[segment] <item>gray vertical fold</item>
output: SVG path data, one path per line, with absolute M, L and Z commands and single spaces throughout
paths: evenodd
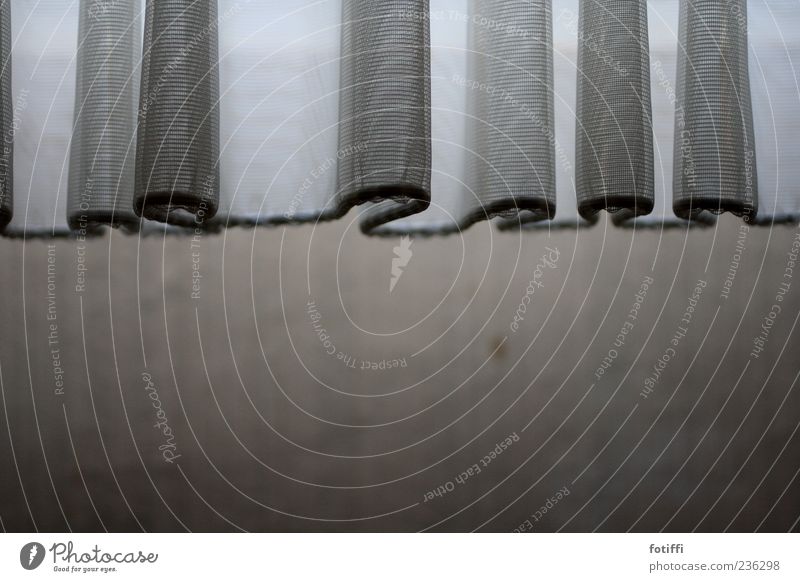
M 748 66 L 747 0 L 681 0 L 674 163 L 673 206 L 676 216 L 693 220 L 707 212 L 716 213 L 729 212 L 753 220 L 758 207 L 756 157 Z
M 218 28 L 216 0 L 147 0 L 140 100 L 134 208 L 139 216 L 180 225 L 201 225 L 214 216 L 219 206 L 219 133 Z
M 472 222 L 494 216 L 501 216 L 500 228 L 554 218 L 556 211 L 554 100 L 553 87 L 553 43 L 552 0 L 512 0 L 500 3 L 489 0 L 478 0 L 474 16 L 474 49 L 478 56 L 479 101 L 477 134 L 475 146 L 483 159 L 477 184 L 478 198 L 471 206 L 468 222 Z
M 430 203 L 431 166 L 430 59 L 429 0 L 384 0 L 380 2 L 366 2 L 362 0 L 345 0 L 343 7 L 343 23 L 338 166 L 337 211 L 342 212 L 356 204 L 375 202 L 363 215 L 362 230 L 370 231 L 389 221 L 423 211 Z
M 13 113 L 11 89 L 12 66 L 11 43 L 11 0 L 0 0 L 0 129 L 2 133 L 2 148 L 0 152 L 0 229 L 4 228 L 10 222 L 13 215 Z
M 581 0 L 578 36 L 577 126 L 576 131 L 576 184 L 579 213 L 588 220 L 600 210 L 616 213 L 615 222 L 651 213 L 654 205 L 653 143 L 650 92 L 651 88 L 648 43 L 647 3 L 643 0 Z
M 68 221 L 71 228 L 86 230 L 98 225 L 137 225 L 140 221 L 133 211 L 136 111 L 138 101 L 137 84 L 134 76 L 140 56 L 139 2 L 132 0 L 121 2 L 114 0 L 81 0 L 78 40 L 75 119 L 70 158 L 68 201 Z

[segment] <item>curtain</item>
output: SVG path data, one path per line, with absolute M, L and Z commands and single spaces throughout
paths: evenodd
M 749 67 L 754 123 L 758 194 L 758 222 L 768 224 L 774 222 L 796 222 L 800 214 L 800 103 L 800 5 L 791 1 L 758 0 L 748 3 L 747 21 L 750 48 Z
M 742 216 L 755 216 L 757 205 L 756 158 L 748 66 L 746 0 L 687 0 L 682 3 L 680 17 L 676 125 L 674 195 L 674 209 L 677 216 L 688 219 L 705 212 L 721 213 L 727 211 Z
M 645 0 L 621 1 L 590 1 L 581 3 L 579 29 L 577 109 L 578 124 L 576 142 L 576 185 L 579 211 L 584 218 L 591 219 L 600 209 L 618 214 L 617 220 L 651 214 L 654 204 L 653 151 L 650 92 L 649 39 L 647 21 L 647 6 Z
M 800 5 L 794 0 L 447 0 L 301 0 L 290 3 L 215 0 L 0 0 L 0 49 L 3 59 L 0 93 L 4 143 L 0 158 L 0 226 L 6 236 L 98 235 L 108 224 L 132 233 L 183 232 L 239 226 L 313 222 L 340 218 L 356 207 L 362 231 L 374 235 L 452 233 L 488 219 L 504 230 L 591 226 L 601 211 L 610 212 L 619 227 L 713 225 L 714 215 L 728 211 L 755 223 L 796 222 L 800 216 L 800 83 Z
M 9 236 L 57 236 L 71 233 L 67 223 L 67 187 L 70 143 L 72 132 L 76 82 L 76 59 L 79 11 L 77 2 L 50 0 L 33 1 L 11 0 L 11 55 L 2 57 L 4 62 L 11 60 L 12 92 L 11 106 L 15 129 L 13 140 L 13 217 L 4 231 Z M 4 23 L 0 30 L 7 29 Z
M 88 3 L 83 5 L 79 17 L 74 125 L 70 155 L 68 197 L 68 224 L 73 230 L 94 231 L 103 224 L 134 228 L 139 222 L 133 207 L 133 197 L 136 144 L 136 113 L 138 102 L 138 66 L 141 42 L 138 10 L 134 2 L 113 2 L 108 4 Z
M 12 218 L 13 210 L 12 192 L 13 174 L 13 120 L 11 88 L 11 66 L 10 57 L 11 51 L 10 6 L 9 2 L 2 0 L 0 4 L 0 53 L 3 57 L 0 72 L 0 129 L 2 133 L 2 150 L 0 150 L 0 228 L 4 228 Z

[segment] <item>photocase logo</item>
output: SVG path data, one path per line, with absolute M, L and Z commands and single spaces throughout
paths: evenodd
M 408 235 L 401 238 L 400 244 L 393 249 L 395 256 L 392 261 L 391 277 L 390 284 L 390 293 L 392 293 L 395 287 L 404 273 L 404 268 L 407 267 L 414 253 L 411 250 L 412 240 Z
M 44 559 L 46 551 L 42 544 L 35 542 L 31 542 L 24 545 L 20 552 L 20 562 L 23 568 L 27 570 L 33 570 L 40 566 Z

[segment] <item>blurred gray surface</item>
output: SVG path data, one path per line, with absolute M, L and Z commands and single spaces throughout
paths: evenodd
M 352 214 L 336 223 L 303 228 L 232 230 L 216 236 L 135 239 L 117 233 L 89 242 L 0 241 L 4 280 L 0 306 L 2 391 L 0 422 L 0 520 L 8 531 L 343 530 L 624 531 L 797 530 L 800 513 L 798 406 L 800 280 L 776 300 L 798 229 L 786 226 L 746 231 L 730 216 L 709 230 L 617 230 L 604 221 L 590 230 L 500 234 L 484 223 L 449 239 L 415 239 L 394 290 L 389 292 L 396 241 L 364 238 Z M 680 327 L 687 327 L 652 392 L 643 398 L 645 383 Z M 622 347 L 614 347 L 646 276 L 654 280 Z M 698 280 L 707 282 L 689 325 L 681 324 Z M 750 353 L 767 317 L 768 339 L 758 358 Z M 530 281 L 536 282 L 527 313 L 516 315 Z M 153 394 L 173 435 L 171 440 L 160 431 Z M 613 363 L 598 381 L 595 373 L 613 348 Z M 496 445 L 514 433 L 519 439 L 492 458 Z M 378 362 L 398 360 L 406 366 L 382 370 Z M 547 248 L 557 251 L 558 262 L 542 263 Z M 774 303 L 782 308 L 775 318 L 768 316 Z M 180 456 L 167 463 L 163 449 Z M 197 273 L 199 298 L 191 297 Z

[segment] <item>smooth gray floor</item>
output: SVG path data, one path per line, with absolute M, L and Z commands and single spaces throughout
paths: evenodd
M 800 270 L 793 280 L 783 278 L 797 229 L 788 226 L 742 232 L 738 220 L 723 216 L 718 228 L 698 231 L 617 230 L 603 221 L 591 230 L 501 234 L 484 224 L 449 239 L 414 239 L 408 264 L 390 294 L 393 250 L 401 241 L 364 238 L 350 217 L 315 227 L 228 231 L 220 235 L 136 239 L 117 233 L 88 243 L 0 240 L 4 284 L 0 305 L 2 393 L 0 421 L 0 520 L 8 531 L 197 530 L 495 530 L 574 531 L 797 530 L 800 513 L 799 361 Z M 634 325 L 614 346 L 646 277 L 654 278 Z M 665 353 L 671 356 L 647 399 L 641 393 Z M 682 322 L 696 284 L 706 281 L 690 323 Z M 530 302 L 515 331 L 511 325 L 532 280 Z M 750 354 L 766 320 L 768 339 L 758 358 Z M 775 299 L 783 282 L 792 282 L 781 303 Z M 492 455 L 496 445 L 512 434 L 511 445 Z M 199 298 L 192 298 L 193 276 L 199 274 Z M 84 253 L 87 268 L 83 290 L 79 268 Z M 610 365 L 599 381 L 595 373 L 605 359 Z

